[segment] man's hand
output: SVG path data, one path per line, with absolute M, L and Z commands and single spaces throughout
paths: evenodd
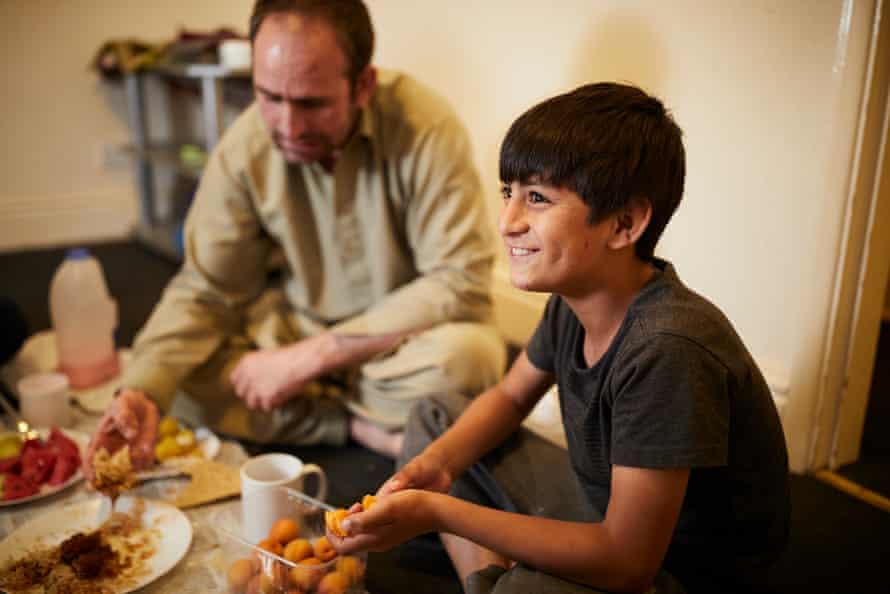
M 357 551 L 385 551 L 418 535 L 436 530 L 434 507 L 443 496 L 420 490 L 408 489 L 376 500 L 372 508 L 363 512 L 357 503 L 350 511 L 350 515 L 343 519 L 340 525 L 348 536 L 341 538 L 328 531 L 327 537 L 332 545 L 341 555 Z
M 444 461 L 436 452 L 427 449 L 411 460 L 381 486 L 376 495 L 382 497 L 406 489 L 420 489 L 443 493 L 447 493 L 451 486 L 453 478 Z
M 130 446 L 131 461 L 134 468 L 138 470 L 150 467 L 154 462 L 154 449 L 159 421 L 159 412 L 154 402 L 148 398 L 143 391 L 124 388 L 114 400 L 100 421 L 88 447 L 83 467 L 88 480 L 92 481 L 94 476 L 92 462 L 96 452 L 103 448 L 111 454 L 126 445 Z
M 307 383 L 331 370 L 328 356 L 333 350 L 336 338 L 326 332 L 284 347 L 256 351 L 243 356 L 229 376 L 236 395 L 243 400 L 249 409 L 260 409 L 267 412 L 282 405 L 297 395 Z

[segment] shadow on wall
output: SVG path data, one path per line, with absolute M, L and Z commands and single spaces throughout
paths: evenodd
M 649 19 L 630 10 L 615 10 L 593 21 L 587 43 L 578 48 L 577 59 L 570 72 L 582 84 L 603 81 L 612 81 L 633 84 L 657 96 L 667 78 L 665 51 Z

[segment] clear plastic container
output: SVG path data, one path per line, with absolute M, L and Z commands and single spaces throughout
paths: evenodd
M 332 508 L 299 492 L 283 488 L 293 505 L 292 512 L 285 517 L 293 521 L 297 528 L 297 535 L 282 542 L 273 538 L 276 527 L 272 528 L 269 537 L 257 543 L 251 543 L 235 532 L 218 526 L 225 564 L 227 590 L 232 594 L 368 594 L 363 586 L 368 554 L 362 553 L 340 556 L 326 542 L 324 512 Z
M 59 370 L 68 376 L 72 388 L 79 389 L 95 386 L 117 375 L 120 368 L 114 341 L 114 332 L 118 323 L 117 304 L 109 294 L 101 265 L 86 248 L 77 248 L 68 251 L 65 259 L 55 272 L 50 287 L 50 312 L 57 343 Z

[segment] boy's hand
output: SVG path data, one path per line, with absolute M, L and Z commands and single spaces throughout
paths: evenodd
M 436 454 L 427 450 L 414 458 L 383 484 L 377 492 L 379 498 L 406 489 L 420 489 L 438 492 L 447 493 L 451 486 L 453 478 L 444 461 Z
M 341 554 L 346 554 L 358 551 L 385 551 L 418 535 L 435 530 L 433 508 L 435 495 L 424 491 L 408 489 L 377 500 L 371 509 L 364 511 L 357 505 L 350 509 L 351 514 L 341 521 L 340 527 L 348 535 L 342 538 L 328 531 L 326 535 L 333 548 Z

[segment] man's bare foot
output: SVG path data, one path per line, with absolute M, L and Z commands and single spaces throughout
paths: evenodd
M 353 416 L 350 420 L 350 435 L 353 440 L 373 451 L 393 459 L 397 458 L 401 452 L 404 436 L 403 431 L 390 432 L 358 416 Z

